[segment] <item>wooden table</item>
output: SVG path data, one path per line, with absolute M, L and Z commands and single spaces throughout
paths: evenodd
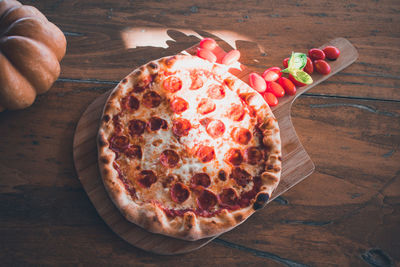
M 67 1 L 21 1 L 36 7 L 62 29 L 68 40 L 67 54 L 62 63 L 62 74 L 50 91 L 38 98 L 33 106 L 25 110 L 0 112 L 0 265 L 52 264 L 131 265 L 203 266 L 207 265 L 296 266 L 393 266 L 400 261 L 400 56 L 400 3 L 396 1 L 273 1 L 178 1 Z M 257 71 L 277 65 L 293 51 L 304 52 L 337 37 L 345 37 L 355 45 L 360 54 L 357 62 L 301 96 L 293 105 L 292 116 L 297 133 L 316 166 L 316 172 L 232 231 L 221 236 L 197 251 L 178 256 L 161 256 L 145 252 L 126 243 L 111 231 L 98 215 L 77 178 L 72 159 L 72 141 L 76 124 L 83 111 L 97 97 L 111 88 L 134 68 L 153 59 L 177 53 L 199 41 L 192 31 L 202 36 L 241 36 L 235 45 L 252 60 L 244 63 Z M 161 48 L 145 36 L 170 38 Z

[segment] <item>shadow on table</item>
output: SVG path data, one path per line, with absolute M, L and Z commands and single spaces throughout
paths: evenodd
M 250 67 L 258 65 L 264 61 L 266 55 L 262 48 L 257 43 L 252 41 L 248 38 L 232 32 L 231 34 L 224 32 L 224 36 L 218 36 L 210 32 L 201 30 L 183 30 L 160 28 L 129 28 L 121 32 L 121 37 L 123 42 L 129 53 L 129 57 L 134 59 L 138 66 L 145 64 L 150 61 L 163 57 L 177 54 L 199 43 L 202 38 L 212 38 L 216 40 L 218 44 L 223 50 L 228 51 L 237 48 L 241 53 L 240 63 Z

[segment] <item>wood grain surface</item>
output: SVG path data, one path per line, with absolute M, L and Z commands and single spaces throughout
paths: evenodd
M 28 0 L 22 2 L 37 7 L 66 34 L 68 44 L 60 78 L 48 93 L 39 97 L 33 106 L 25 110 L 0 112 L 0 258 L 2 265 L 87 265 L 196 266 L 213 265 L 232 266 L 395 266 L 400 261 L 400 155 L 400 62 L 399 58 L 400 30 L 400 3 L 394 0 L 340 1 L 188 1 L 96 1 Z M 135 248 L 115 235 L 98 215 L 82 187 L 73 166 L 72 153 L 72 142 L 76 124 L 86 107 L 96 98 L 110 89 L 134 68 L 152 59 L 177 52 L 197 42 L 198 38 L 183 31 L 189 30 L 208 36 L 223 33 L 236 33 L 249 39 L 235 43 L 240 50 L 251 51 L 249 57 L 257 60 L 243 63 L 259 71 L 278 64 L 293 51 L 303 52 L 338 36 L 348 38 L 359 51 L 359 59 L 353 65 L 307 92 L 296 100 L 291 110 L 292 120 L 299 138 L 315 164 L 317 170 L 304 181 L 274 201 L 243 224 L 197 251 L 177 256 L 160 256 Z M 143 44 L 135 48 L 127 46 L 122 38 L 122 32 L 145 27 L 165 29 L 168 39 L 166 48 Z
M 99 214 L 116 234 L 134 246 L 158 254 L 169 255 L 185 253 L 202 247 L 216 237 L 207 238 L 194 242 L 175 239 L 151 233 L 127 221 L 113 204 L 106 191 L 102 182 L 97 161 L 97 147 L 96 143 L 99 123 L 106 102 L 111 90 L 92 101 L 81 117 L 77 125 L 74 136 L 73 149 L 74 163 L 78 177 L 89 197 Z M 280 99 L 280 104 L 272 108 L 278 121 L 281 132 L 282 152 L 282 173 L 280 182 L 268 202 L 272 201 L 310 175 L 315 169 L 314 165 L 298 139 L 290 117 L 290 111 L 293 101 L 302 94 L 340 71 L 354 62 L 358 56 L 356 49 L 345 38 L 336 38 L 321 46 L 335 45 L 341 52 L 341 57 L 331 64 L 332 69 L 330 75 L 315 75 L 313 84 L 300 88 L 295 96 L 286 96 Z M 246 66 L 239 64 L 238 68 L 231 68 L 230 72 L 246 82 L 250 71 Z M 226 53 L 218 47 L 217 61 L 221 60 Z M 196 45 L 183 52 L 190 54 L 195 54 L 198 46 Z

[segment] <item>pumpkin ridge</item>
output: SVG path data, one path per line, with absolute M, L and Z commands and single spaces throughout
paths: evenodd
M 60 70 L 59 62 L 53 52 L 48 47 L 37 41 L 32 39 L 20 36 L 12 36 L 6 38 L 6 41 L 0 42 L 0 49 L 13 66 L 17 69 L 19 73 L 23 75 L 36 90 L 38 94 L 46 92 L 58 77 Z
M 21 18 L 12 23 L 5 31 L 4 34 L 6 36 L 21 36 L 29 38 L 39 42 L 48 47 L 56 56 L 58 61 L 62 61 L 61 60 L 65 54 L 66 46 L 66 40 L 64 35 L 60 29 L 55 25 L 53 23 L 32 17 L 28 17 L 24 18 Z
M 0 77 L 0 111 L 1 107 L 9 109 L 19 109 L 27 107 L 31 105 L 35 99 L 36 95 L 36 91 L 35 90 L 26 78 L 22 76 L 19 72 L 6 57 L 0 50 L 0 71 L 2 74 Z
M 46 92 L 53 84 L 59 76 L 60 72 L 60 62 L 64 56 L 66 51 L 66 40 L 62 31 L 54 24 L 47 19 L 36 7 L 22 4 L 16 0 L 0 0 L 0 112 L 6 109 L 21 109 L 30 106 L 34 101 L 37 95 Z
M 7 11 L 7 13 L 1 18 L 0 23 L 1 27 L 4 27 L 3 30 L 9 27 L 12 23 L 21 18 L 26 17 L 33 17 L 47 21 L 46 17 L 42 14 L 39 10 L 32 6 L 28 6 L 22 5 L 11 9 Z
M 18 7 L 23 5 L 19 2 L 17 1 L 0 1 L 0 21 L 1 21 L 4 15 L 11 9 L 17 7 Z

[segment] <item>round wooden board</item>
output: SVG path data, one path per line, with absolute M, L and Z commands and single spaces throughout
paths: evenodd
M 99 214 L 113 231 L 129 243 L 144 250 L 159 254 L 169 255 L 189 252 L 202 247 L 211 241 L 214 237 L 193 241 L 187 241 L 151 233 L 127 221 L 116 208 L 106 192 L 98 169 L 96 141 L 100 117 L 101 117 L 104 105 L 111 90 L 95 99 L 88 107 L 81 117 L 76 128 L 73 145 L 73 153 L 75 168 L 79 178 L 84 188 Z M 356 49 L 345 38 L 337 38 L 324 45 L 334 45 L 342 51 L 339 59 L 330 63 L 332 71 L 329 75 L 313 75 L 314 84 L 300 88 L 295 96 L 281 98 L 278 106 L 272 109 L 278 121 L 281 133 L 283 164 L 281 180 L 279 186 L 273 193 L 269 201 L 271 201 L 310 175 L 314 169 L 314 165 L 298 139 L 290 117 L 290 108 L 296 97 L 348 66 L 356 60 L 358 56 Z M 246 69 L 239 73 L 234 73 L 245 82 L 250 71 Z

